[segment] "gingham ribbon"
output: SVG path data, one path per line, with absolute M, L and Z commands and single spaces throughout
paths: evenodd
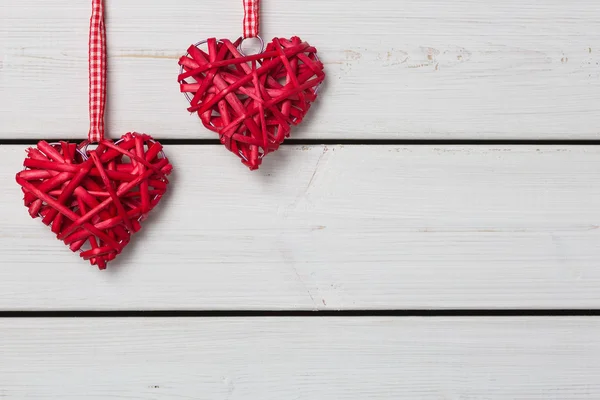
M 98 142 L 104 138 L 104 117 L 106 98 L 106 40 L 104 20 L 103 0 L 92 0 L 92 14 L 90 22 L 89 45 L 89 100 L 90 128 L 88 136 L 88 140 L 93 143 Z
M 243 0 L 245 13 L 244 17 L 243 38 L 253 38 L 258 36 L 259 32 L 259 4 L 260 0 Z

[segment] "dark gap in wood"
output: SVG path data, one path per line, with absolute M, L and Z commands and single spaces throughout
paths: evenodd
M 134 318 L 138 317 L 149 318 L 194 317 L 206 318 L 233 317 L 244 317 L 248 318 L 257 317 L 540 317 L 573 316 L 600 316 L 600 309 L 498 309 L 488 310 L 466 309 L 445 309 L 443 310 L 324 310 L 319 311 L 303 310 L 290 310 L 286 311 L 268 310 L 157 310 L 145 311 L 131 310 L 109 311 L 0 311 L 0 318 Z
M 529 139 L 519 140 L 505 139 L 489 140 L 467 139 L 355 139 L 289 139 L 284 142 L 282 146 L 307 145 L 415 145 L 478 145 L 482 146 L 501 145 L 505 145 L 518 146 L 522 145 L 545 146 L 551 145 L 560 146 L 575 146 L 586 145 L 591 146 L 600 145 L 600 139 L 596 140 L 591 139 L 571 140 L 556 139 L 554 140 L 537 140 Z M 163 145 L 221 145 L 218 139 L 158 139 Z M 28 139 L 0 139 L 0 145 L 35 145 L 40 140 Z M 43 139 L 49 142 L 55 142 L 59 139 Z

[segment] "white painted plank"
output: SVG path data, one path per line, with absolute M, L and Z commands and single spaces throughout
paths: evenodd
M 600 131 L 600 5 L 596 0 L 550 1 L 496 0 L 488 1 L 382 0 L 360 1 L 332 0 L 283 0 L 263 4 L 264 37 L 299 35 L 318 47 L 329 77 L 319 100 L 305 124 L 292 134 L 297 138 L 453 138 L 502 139 L 597 138 Z M 167 2 L 136 0 L 107 0 L 110 66 L 109 131 L 115 137 L 129 130 L 145 131 L 159 138 L 206 138 L 215 137 L 185 110 L 186 104 L 176 82 L 178 57 L 194 42 L 210 36 L 235 37 L 241 32 L 242 1 L 182 0 Z M 87 133 L 87 38 L 89 1 L 3 0 L 0 5 L 0 138 L 82 138 Z
M 266 159 L 264 167 L 251 174 L 235 156 L 218 146 L 170 146 L 167 150 L 176 168 L 171 193 L 108 272 L 97 271 L 68 250 L 40 221 L 31 220 L 22 204 L 22 195 L 13 178 L 24 157 L 24 146 L 0 146 L 0 309 L 307 309 L 600 307 L 600 185 L 600 148 L 596 146 L 543 147 L 521 146 L 514 147 L 344 146 L 284 147 Z
M 85 319 L 64 319 L 0 320 L 0 394 L 7 399 L 101 398 L 106 399 L 254 399 L 258 400 L 303 399 L 343 400 L 360 399 L 457 399 L 592 400 L 600 397 L 600 343 L 598 336 L 600 321 L 594 318 L 395 318 L 338 318 L 114 319 Z

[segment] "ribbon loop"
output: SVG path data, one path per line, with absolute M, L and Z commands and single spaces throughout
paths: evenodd
M 89 44 L 89 100 L 90 128 L 88 136 L 88 140 L 93 143 L 101 141 L 104 137 L 104 117 L 106 98 L 106 39 L 104 17 L 103 0 L 92 0 L 92 15 L 90 21 Z
M 260 0 L 243 0 L 244 6 L 244 12 L 243 35 L 244 38 L 253 38 L 259 36 L 259 4 Z

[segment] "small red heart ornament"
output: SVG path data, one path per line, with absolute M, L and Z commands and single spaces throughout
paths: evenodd
M 16 180 L 24 192 L 24 203 L 33 219 L 38 217 L 74 252 L 80 252 L 81 257 L 101 269 L 105 269 L 108 262 L 116 258 L 130 241 L 132 235 L 141 229 L 141 222 L 160 201 L 166 191 L 168 183 L 167 177 L 173 168 L 163 153 L 162 145 L 146 134 L 126 133 L 118 142 L 102 139 L 95 150 L 86 151 L 87 141 L 79 145 L 66 142 L 51 144 L 41 140 L 35 148 L 29 148 L 24 163 L 25 169 L 17 174 Z
M 240 52 L 241 38 L 234 42 L 224 39 L 218 40 L 214 38 L 206 40 L 207 52 L 194 45 L 190 46 L 186 55 L 180 58 L 181 72 L 179 76 L 180 88 L 188 97 L 190 104 L 188 111 L 197 113 L 205 127 L 219 134 L 221 143 L 228 149 L 241 158 L 243 163 L 252 170 L 257 169 L 265 155 L 277 149 L 284 139 L 290 135 L 291 126 L 300 124 L 317 97 L 318 88 L 325 78 L 323 63 L 317 58 L 317 50 L 296 36 L 290 39 L 274 38 L 260 54 L 246 55 Z

